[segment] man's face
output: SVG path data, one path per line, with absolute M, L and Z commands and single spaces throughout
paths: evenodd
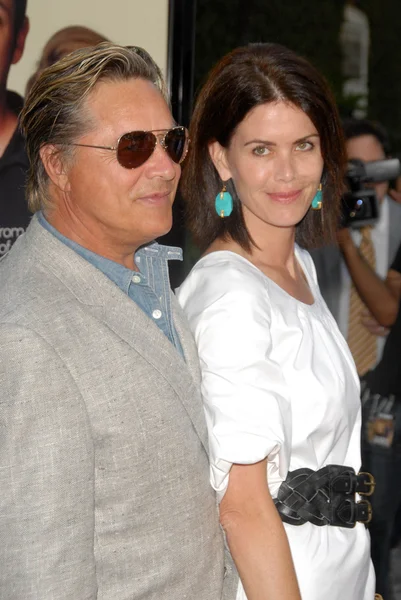
M 374 135 L 361 135 L 361 136 L 350 138 L 346 143 L 347 157 L 350 159 L 359 159 L 365 162 L 380 160 L 382 160 L 386 158 L 382 145 Z M 370 187 L 374 188 L 379 201 L 382 202 L 388 190 L 389 184 L 388 182 L 382 182 L 380 183 L 371 184 Z
M 14 34 L 13 30 L 14 14 L 13 0 L 0 0 L 0 86 L 5 87 L 9 69 L 12 59 L 12 50 Z
M 88 239 L 99 239 L 111 249 L 125 247 L 136 248 L 168 232 L 172 225 L 172 207 L 181 171 L 180 166 L 171 159 L 158 142 L 154 151 L 146 162 L 137 168 L 127 169 L 119 164 L 115 150 L 83 147 L 76 147 L 72 165 L 67 170 L 65 192 L 61 200 L 72 224 L 79 222 L 81 230 L 88 231 Z M 100 82 L 88 97 L 87 108 L 94 126 L 90 132 L 77 139 L 75 143 L 115 147 L 120 136 L 127 132 L 169 129 L 175 125 L 169 108 L 161 94 L 151 82 L 140 79 L 133 79 L 125 82 Z
M 17 63 L 21 57 L 23 52 L 26 37 L 29 28 L 28 19 L 25 18 L 23 25 L 17 36 L 16 41 L 14 38 L 14 0 L 0 0 L 0 90 L 5 89 L 9 70 L 11 65 Z

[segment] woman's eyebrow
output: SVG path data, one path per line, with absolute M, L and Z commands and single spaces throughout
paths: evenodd
M 263 144 L 267 146 L 273 146 L 277 145 L 276 142 L 260 139 L 253 139 L 243 144 L 246 146 L 250 144 L 258 143 Z M 311 133 L 296 140 L 292 143 L 299 143 L 307 140 L 313 137 L 317 137 L 318 138 L 320 137 L 318 133 Z

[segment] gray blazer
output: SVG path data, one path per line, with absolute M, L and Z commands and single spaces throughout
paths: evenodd
M 332 245 L 316 250 L 310 252 L 315 264 L 320 290 L 326 303 L 337 322 L 339 318 L 341 285 L 341 267 L 343 260 L 341 252 L 338 246 Z M 389 237 L 388 241 L 389 255 L 389 268 L 392 263 L 401 241 L 401 205 L 390 199 L 389 200 Z
M 34 217 L 25 235 L 21 236 L 0 264 L 0 339 L 0 599 L 5 600 L 183 600 L 216 600 L 236 598 L 237 575 L 225 550 L 217 513 L 215 496 L 209 484 L 206 430 L 200 398 L 198 360 L 192 337 L 177 302 L 173 299 L 174 321 L 185 355 L 185 362 L 155 324 L 108 278 L 45 230 Z

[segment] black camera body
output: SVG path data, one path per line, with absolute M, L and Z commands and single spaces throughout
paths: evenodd
M 379 202 L 374 189 L 365 185 L 366 183 L 381 182 L 392 180 L 397 178 L 400 173 L 400 161 L 397 159 L 387 159 L 378 161 L 364 162 L 358 159 L 353 159 L 349 161 L 346 175 L 349 191 L 345 193 L 342 199 L 341 216 L 340 226 L 357 228 L 368 225 L 374 224 L 380 216 L 380 209 Z

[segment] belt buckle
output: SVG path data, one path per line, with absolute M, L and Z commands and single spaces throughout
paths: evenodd
M 372 519 L 372 515 L 373 513 L 371 503 L 367 500 L 363 500 L 361 501 L 356 503 L 356 507 L 362 507 L 362 505 L 366 505 L 367 517 L 366 519 L 356 519 L 357 522 L 360 522 L 366 525 L 370 523 Z
M 363 485 L 368 487 L 368 491 L 358 491 L 359 495 L 364 496 L 371 496 L 373 493 L 375 489 L 376 484 L 374 476 L 370 473 L 366 472 L 359 472 L 357 477 L 364 476 L 363 481 Z

